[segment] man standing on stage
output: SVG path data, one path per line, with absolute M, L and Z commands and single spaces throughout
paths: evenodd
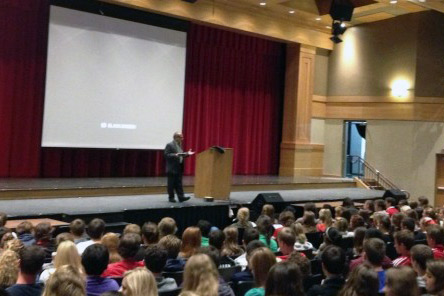
M 183 168 L 183 164 L 184 158 L 194 154 L 191 150 L 184 152 L 182 148 L 183 136 L 181 132 L 175 132 L 173 138 L 174 140 L 166 145 L 166 147 L 164 151 L 164 155 L 166 160 L 166 170 L 168 181 L 168 194 L 169 202 L 176 202 L 174 196 L 175 191 L 180 202 L 183 202 L 191 198 L 184 196 L 182 182 Z

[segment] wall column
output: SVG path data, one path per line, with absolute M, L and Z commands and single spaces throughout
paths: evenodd
M 312 101 L 314 85 L 314 68 L 316 48 L 311 46 L 295 44 L 287 44 L 286 69 L 285 86 L 284 107 L 282 141 L 280 151 L 280 160 L 279 175 L 284 176 L 319 176 L 323 174 L 323 154 L 324 146 L 319 144 L 311 144 Z

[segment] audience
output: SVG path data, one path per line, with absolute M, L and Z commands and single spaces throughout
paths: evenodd
M 118 291 L 119 287 L 118 283 L 112 279 L 101 277 L 101 275 L 106 269 L 108 265 L 109 259 L 109 254 L 108 250 L 104 245 L 100 244 L 93 244 L 85 249 L 82 255 L 81 261 L 87 276 L 86 279 L 86 291 L 89 296 L 98 296 L 105 292 L 110 291 Z
M 161 274 L 166 264 L 168 258 L 168 254 L 166 250 L 159 245 L 151 245 L 146 248 L 144 262 L 147 269 L 152 272 L 156 282 L 158 291 L 161 292 L 177 289 L 177 285 L 176 281 L 172 278 L 166 278 Z
M 16 230 L 17 235 L 19 240 L 23 243 L 24 246 L 30 246 L 34 244 L 35 244 L 34 229 L 34 227 L 31 222 L 27 221 L 24 221 L 17 225 Z
M 0 289 L 5 289 L 15 284 L 16 283 L 19 271 L 19 257 L 17 253 L 11 250 L 7 250 L 2 252 L 0 256 Z
M 277 239 L 280 252 L 281 253 L 277 258 L 281 260 L 287 260 L 289 256 L 294 250 L 294 246 L 296 241 L 296 237 L 295 234 L 292 229 L 288 227 L 284 227 L 279 233 L 278 235 L 278 239 Z
M 414 244 L 414 236 L 412 232 L 407 230 L 401 230 L 397 232 L 396 232 L 394 236 L 394 244 L 396 251 L 400 256 L 393 261 L 393 265 L 394 267 L 401 266 L 411 266 L 410 251 Z
M 125 296 L 157 296 L 158 294 L 156 283 L 153 274 L 145 268 L 139 267 L 132 270 L 125 272 L 124 277 L 122 283 L 122 294 Z
M 140 247 L 141 241 L 140 235 L 133 233 L 129 233 L 124 235 L 123 235 L 119 243 L 118 250 L 119 253 L 123 259 L 121 261 L 114 263 L 108 265 L 107 269 L 103 272 L 102 277 L 122 277 L 126 271 L 132 270 L 133 268 L 145 266 L 142 261 L 136 261 L 135 258 Z
M 428 246 L 431 248 L 434 254 L 434 258 L 437 259 L 444 259 L 444 228 L 440 226 L 436 225 L 431 225 L 427 227 L 426 237 Z
M 415 272 L 410 267 L 406 266 L 400 266 L 388 270 L 386 276 L 386 283 L 384 291 L 386 296 L 419 296 L 419 290 L 417 285 L 416 276 Z
M 212 226 L 210 222 L 206 220 L 199 220 L 197 224 L 197 226 L 200 230 L 201 234 L 201 246 L 209 246 L 209 234 L 211 230 Z
M 305 211 L 302 220 L 302 225 L 304 229 L 304 233 L 312 233 L 317 232 L 316 226 L 317 224 L 315 216 L 315 213 L 310 211 Z
M 82 275 L 77 268 L 69 265 L 64 265 L 59 268 L 51 275 L 46 284 L 44 289 L 43 296 L 86 296 L 84 279 Z
M 234 274 L 231 279 L 232 282 L 249 281 L 253 281 L 253 275 L 251 269 L 251 265 L 249 264 L 249 260 L 251 257 L 254 251 L 259 248 L 265 247 L 265 246 L 261 241 L 257 240 L 252 240 L 254 241 L 250 241 L 246 247 L 246 259 L 248 263 L 245 267 L 245 269 L 239 272 Z
M 185 265 L 185 261 L 178 257 L 181 247 L 182 243 L 180 239 L 179 239 L 174 235 L 170 234 L 170 235 L 165 236 L 160 239 L 158 244 L 167 251 L 167 260 L 163 271 L 168 272 L 174 272 L 183 271 Z
M 109 263 L 115 263 L 121 261 L 122 259 L 118 251 L 119 241 L 120 243 L 120 238 L 118 234 L 111 232 L 109 232 L 104 235 L 101 240 L 101 244 L 102 244 L 108 249 L 109 255 Z M 144 258 L 140 259 L 141 260 Z
M 270 270 L 266 281 L 265 288 L 265 295 L 293 296 L 300 296 L 304 295 L 301 272 L 299 268 L 295 263 L 291 262 L 282 262 L 274 265 Z
M 321 232 L 325 232 L 327 228 L 331 227 L 333 223 L 332 218 L 331 211 L 328 209 L 321 209 L 319 212 L 319 221 L 317 225 L 316 226 L 317 231 Z
M 201 230 L 197 227 L 190 227 L 186 228 L 182 235 L 182 242 L 180 251 L 179 256 L 183 259 L 187 259 L 194 255 L 197 250 L 201 245 L 201 241 L 202 237 L 201 234 Z
M 321 285 L 316 285 L 310 288 L 308 292 L 307 291 L 307 296 L 314 296 L 318 295 L 331 296 L 336 296 L 343 286 L 345 282 L 343 275 L 345 267 L 345 254 L 343 250 L 339 247 L 332 245 L 330 245 L 323 251 L 321 256 L 322 266 L 322 270 L 326 278 Z
M 428 246 L 420 244 L 411 247 L 411 260 L 412 266 L 417 275 L 417 284 L 420 289 L 425 290 L 426 286 L 424 277 L 426 273 L 426 268 L 428 260 L 433 260 L 434 256 L 432 249 Z
M 141 235 L 141 227 L 139 225 L 135 224 L 128 224 L 124 227 L 123 234 L 124 235 L 128 233 L 134 233 L 140 235 Z
M 257 226 L 257 230 L 259 231 L 259 240 L 263 242 L 272 252 L 277 252 L 278 250 L 278 246 L 276 242 L 272 237 L 274 231 L 272 219 L 267 215 L 260 215 L 256 222 Z
M 294 233 L 295 233 L 296 241 L 294 247 L 294 249 L 298 251 L 302 251 L 313 250 L 314 248 L 312 244 L 308 241 L 304 231 L 303 227 L 300 223 L 296 222 L 294 223 L 293 223 L 291 227 Z
M 200 296 L 218 296 L 218 288 L 219 284 L 218 277 L 218 272 L 215 265 L 208 255 L 204 254 L 196 254 L 190 258 L 187 262 L 185 267 L 183 280 L 182 291 L 185 292 L 193 292 Z
M 393 216 L 394 214 L 399 212 L 399 210 L 395 207 L 396 205 L 396 200 L 392 197 L 388 197 L 385 199 L 386 205 L 386 211 L 389 216 Z
M 86 226 L 84 221 L 81 219 L 76 219 L 72 221 L 69 226 L 70 230 L 70 233 L 73 235 L 74 239 L 74 243 L 77 244 L 81 242 L 87 241 L 88 239 L 86 235 L 85 230 Z
M 382 264 L 385 256 L 386 248 L 384 241 L 378 238 L 372 238 L 365 241 L 364 246 L 364 258 L 369 265 L 372 270 L 377 273 L 377 277 L 379 281 L 379 292 L 383 292 L 385 284 L 386 271 L 383 269 Z
M 158 223 L 159 239 L 160 239 L 165 236 L 170 235 L 175 235 L 177 231 L 177 228 L 176 223 L 174 219 L 170 217 L 165 217 L 161 219 L 162 220 Z
M 255 224 L 249 221 L 250 216 L 250 212 L 248 208 L 244 207 L 243 207 L 239 209 L 236 216 L 237 220 L 236 222 L 231 225 L 233 227 L 246 229 L 247 228 L 255 227 Z
M 41 247 L 37 246 L 26 246 L 19 251 L 19 271 L 16 284 L 15 284 L 8 288 L 6 290 L 10 296 L 40 296 L 42 293 L 42 288 L 40 284 L 36 284 L 37 275 L 41 272 L 42 268 L 45 258 L 45 252 Z
M 159 240 L 159 230 L 157 224 L 156 224 L 152 222 L 148 222 L 144 223 L 141 229 L 141 233 L 144 247 L 151 245 L 157 244 Z
M 426 289 L 429 294 L 433 295 L 437 295 L 441 296 L 444 295 L 444 261 L 440 260 L 432 260 L 427 263 L 426 273 L 424 277 L 425 279 Z
M 242 255 L 244 252 L 240 246 L 238 244 L 238 230 L 236 227 L 228 226 L 230 227 L 226 227 L 223 231 L 225 235 L 225 239 L 223 244 L 221 256 L 228 256 L 234 259 Z
M 273 205 L 269 204 L 264 204 L 262 208 L 261 215 L 263 215 L 267 216 L 271 219 L 272 223 L 273 224 L 277 224 L 277 222 L 275 218 L 275 210 Z
M 248 248 L 247 246 L 250 242 L 255 240 L 259 240 L 259 233 L 257 229 L 253 228 L 247 228 L 249 229 L 245 229 L 242 242 L 243 243 L 243 247 L 246 251 L 246 252 L 238 257 L 234 260 L 236 264 L 241 266 L 242 270 L 246 268 L 248 264 L 247 259 Z M 265 246 L 264 243 L 263 246 Z
M 52 258 L 52 254 L 55 250 L 54 241 L 53 243 L 52 236 L 52 228 L 49 222 L 41 222 L 36 225 L 34 229 L 35 244 L 41 247 L 45 250 L 47 260 L 51 260 Z
M 378 284 L 378 275 L 370 266 L 363 264 L 354 269 L 351 273 L 347 281 L 342 289 L 338 294 L 340 296 L 377 296 L 380 285 L 380 281 Z
M 80 255 L 81 255 L 86 248 L 91 245 L 96 243 L 100 243 L 105 231 L 105 223 L 102 219 L 96 218 L 95 217 L 88 225 L 88 235 L 89 233 L 90 240 L 85 241 L 77 243 L 77 248 Z
M 265 296 L 265 286 L 268 274 L 269 271 L 276 262 L 276 258 L 274 254 L 266 247 L 261 247 L 254 250 L 249 260 L 249 265 L 251 268 L 254 277 L 255 287 L 249 290 L 244 296 Z

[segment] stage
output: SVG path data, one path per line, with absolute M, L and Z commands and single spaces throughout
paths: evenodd
M 142 224 L 147 221 L 158 222 L 162 217 L 170 216 L 176 219 L 181 230 L 186 226 L 194 224 L 200 219 L 206 219 L 220 227 L 228 225 L 232 219 L 229 215 L 231 209 L 249 205 L 259 193 L 278 192 L 286 205 L 311 201 L 338 201 L 348 197 L 357 201 L 380 198 L 385 191 L 371 190 L 356 188 L 356 183 L 351 179 L 319 177 L 308 177 L 292 178 L 273 176 L 235 176 L 233 180 L 232 192 L 229 200 L 223 201 L 206 202 L 190 193 L 191 199 L 183 203 L 168 203 L 166 192 L 166 178 L 127 178 L 83 179 L 0 179 L 2 198 L 0 202 L 0 210 L 6 212 L 11 219 L 41 218 L 45 217 L 67 222 L 79 217 L 87 221 L 95 217 L 101 217 L 108 223 L 133 223 Z M 190 192 L 193 184 L 193 177 L 184 177 L 186 191 Z M 109 193 L 99 196 L 89 196 L 67 195 L 74 192 L 91 193 L 97 194 L 103 192 Z M 149 192 L 153 186 L 158 190 L 162 189 L 161 193 L 153 193 L 139 194 L 139 189 L 144 188 Z M 108 194 L 117 190 L 120 194 Z M 16 193 L 20 193 L 20 197 L 13 197 Z M 48 197 L 40 196 L 44 192 Z M 59 197 L 56 193 L 63 193 Z

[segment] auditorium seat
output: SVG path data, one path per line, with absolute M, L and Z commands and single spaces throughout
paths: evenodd
M 183 278 L 183 271 L 178 271 L 180 272 L 162 272 L 163 277 L 168 278 L 174 278 L 178 286 L 180 286 L 182 284 Z
M 234 266 L 233 266 L 221 268 L 218 269 L 220 275 L 225 281 L 226 282 L 230 282 L 231 279 L 234 274 L 241 271 L 242 267 L 240 265 L 236 265 Z
M 161 296 L 178 296 L 180 294 L 181 290 L 181 288 L 175 288 L 177 289 L 167 291 L 159 292 L 158 295 Z
M 307 240 L 312 244 L 314 248 L 318 249 L 321 244 L 323 241 L 323 232 L 315 232 L 313 233 L 306 233 Z
M 254 287 L 254 282 L 252 281 L 239 281 L 241 282 L 233 283 L 231 286 L 236 296 L 244 296 L 247 291 Z

